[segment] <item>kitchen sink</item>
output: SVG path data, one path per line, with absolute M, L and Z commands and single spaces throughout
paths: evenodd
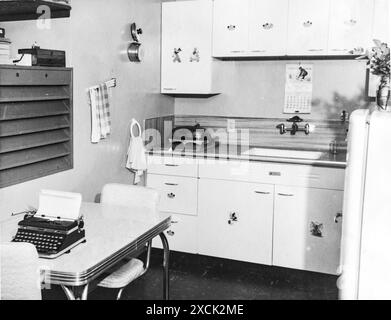
M 322 152 L 312 151 L 291 150 L 279 149 L 257 148 L 253 148 L 249 150 L 242 153 L 242 155 L 252 156 L 267 157 L 277 157 L 288 158 L 303 159 L 316 160 L 320 159 L 323 153 Z

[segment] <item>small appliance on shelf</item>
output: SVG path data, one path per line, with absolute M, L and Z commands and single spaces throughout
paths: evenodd
M 86 242 L 83 218 L 80 213 L 81 202 L 82 198 L 80 194 L 46 190 L 40 192 L 39 203 L 39 210 L 26 214 L 23 220 L 18 223 L 19 228 L 16 235 L 12 241 L 30 243 L 36 246 L 38 253 L 41 258 L 55 259 L 65 253 L 69 253 L 71 249 L 82 243 Z
M 34 45 L 28 49 L 19 49 L 18 52 L 22 57 L 18 60 L 14 61 L 14 63 L 18 63 L 23 59 L 26 54 L 31 55 L 31 66 L 56 67 L 66 67 L 66 53 L 65 51 L 49 49 L 41 49 L 38 45 Z

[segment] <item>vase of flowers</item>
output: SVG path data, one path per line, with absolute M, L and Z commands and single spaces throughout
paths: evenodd
M 365 58 L 369 59 L 368 64 L 372 74 L 378 76 L 380 79 L 380 83 L 377 91 L 377 95 L 376 99 L 378 107 L 384 110 L 388 109 L 388 104 L 390 100 L 390 49 L 386 43 L 382 43 L 380 40 L 373 40 L 376 46 L 371 49 L 366 55 L 359 58 Z

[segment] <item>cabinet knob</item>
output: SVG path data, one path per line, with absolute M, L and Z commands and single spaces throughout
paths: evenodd
M 274 26 L 274 24 L 272 23 L 266 23 L 262 25 L 263 29 L 268 30 L 272 29 Z
M 231 212 L 229 216 L 228 224 L 232 225 L 233 223 L 238 222 L 238 217 L 236 212 Z
M 234 31 L 236 29 L 236 25 L 228 25 L 227 28 L 229 31 Z
M 170 236 L 174 236 L 175 234 L 175 232 L 171 230 L 167 231 L 167 234 Z
M 303 24 L 304 27 L 311 27 L 313 24 L 313 22 L 309 20 L 307 22 L 306 20 Z
M 177 196 L 173 193 L 169 193 L 167 196 L 169 197 L 167 198 L 173 199 Z
M 357 20 L 353 19 L 352 19 L 345 21 L 345 25 L 352 26 L 356 25 L 357 24 Z

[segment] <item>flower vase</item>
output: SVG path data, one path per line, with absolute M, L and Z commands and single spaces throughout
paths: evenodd
M 380 83 L 379 88 L 377 92 L 377 105 L 380 109 L 388 111 L 391 111 L 391 108 L 387 107 L 390 99 L 390 77 L 386 76 L 383 76 Z

